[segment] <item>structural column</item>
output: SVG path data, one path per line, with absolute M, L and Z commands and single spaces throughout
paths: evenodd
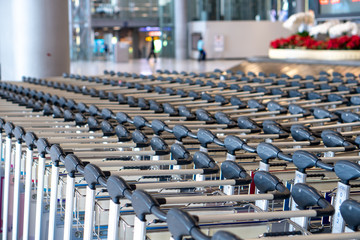
M 133 29 L 132 32 L 132 38 L 133 46 L 132 44 L 133 50 L 133 58 L 136 59 L 141 58 L 140 52 L 139 49 L 139 33 L 138 29 Z
M 182 60 L 187 58 L 187 41 L 188 43 L 187 34 L 187 10 L 186 1 L 182 0 L 174 0 L 175 16 L 175 56 L 177 60 Z
M 307 0 L 296 0 L 296 13 L 303 12 L 305 11 L 305 1 Z
M 60 75 L 64 72 L 69 72 L 70 67 L 69 50 L 68 7 L 68 1 L 64 0 L 16 0 L 10 1 L 4 0 L 0 0 L 0 6 L 1 12 L 0 17 L 1 27 L 0 31 L 5 35 L 6 40 L 0 42 L 1 46 L 0 56 L 1 72 L 1 76 L 2 80 L 21 80 L 21 76 L 44 77 Z

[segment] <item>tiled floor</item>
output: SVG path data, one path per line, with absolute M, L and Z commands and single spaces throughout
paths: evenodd
M 241 70 L 245 72 L 251 71 L 256 73 L 261 72 L 269 73 L 271 72 L 279 74 L 285 73 L 291 76 L 298 74 L 302 75 L 317 74 L 322 70 L 332 73 L 334 70 L 342 73 L 351 72 L 357 75 L 360 74 L 360 68 L 357 66 L 345 66 L 337 65 L 289 63 L 287 62 L 249 62 L 245 60 L 216 60 L 201 62 L 194 60 L 186 60 L 178 61 L 174 59 L 159 59 L 155 64 L 154 60 L 139 59 L 137 60 L 131 60 L 126 63 L 117 63 L 110 61 L 77 61 L 71 63 L 71 73 L 83 75 L 102 75 L 104 70 L 111 70 L 116 71 L 142 74 L 146 75 L 154 73 L 157 69 L 166 70 L 164 69 L 191 72 L 210 72 L 217 68 L 224 70 L 231 69 L 235 71 L 237 70 Z
M 158 69 L 164 70 L 164 69 L 180 71 L 195 72 L 207 72 L 212 71 L 217 68 L 224 70 L 228 69 L 237 65 L 241 63 L 241 60 L 216 60 L 211 61 L 199 62 L 195 60 L 186 60 L 178 61 L 174 59 L 158 59 L 156 64 L 152 58 L 149 62 L 145 59 L 139 59 L 137 60 L 131 60 L 127 63 L 117 63 L 109 61 L 77 61 L 71 63 L 71 73 L 83 75 L 102 75 L 104 70 L 109 70 L 134 73 L 142 74 L 146 75 L 154 73 Z

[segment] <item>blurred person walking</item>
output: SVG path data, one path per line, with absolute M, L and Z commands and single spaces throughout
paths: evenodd
M 202 37 L 200 35 L 200 38 L 197 43 L 197 48 L 199 52 L 199 56 L 198 61 L 205 61 L 206 59 L 206 53 L 204 49 L 204 42 Z
M 147 59 L 149 60 L 153 55 L 154 58 L 155 63 L 157 59 L 155 52 L 155 49 L 154 38 L 152 38 L 150 48 L 150 52 Z

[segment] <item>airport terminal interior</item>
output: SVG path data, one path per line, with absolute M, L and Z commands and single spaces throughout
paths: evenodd
M 360 240 L 360 0 L 36 0 L 0 0 L 0 239 L 5 240 L 76 240 L 81 239 L 146 240 Z

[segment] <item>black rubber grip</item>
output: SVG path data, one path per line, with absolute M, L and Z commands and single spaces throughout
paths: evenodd
M 270 237 L 283 236 L 298 235 L 302 235 L 302 232 L 300 231 L 291 231 L 289 232 L 276 232 L 264 233 L 263 236 L 266 237 Z
M 285 166 L 286 168 L 287 164 L 288 163 L 270 163 L 270 167 L 276 167 Z
M 325 174 L 307 174 L 307 177 L 311 177 L 309 178 L 314 177 L 325 177 Z

